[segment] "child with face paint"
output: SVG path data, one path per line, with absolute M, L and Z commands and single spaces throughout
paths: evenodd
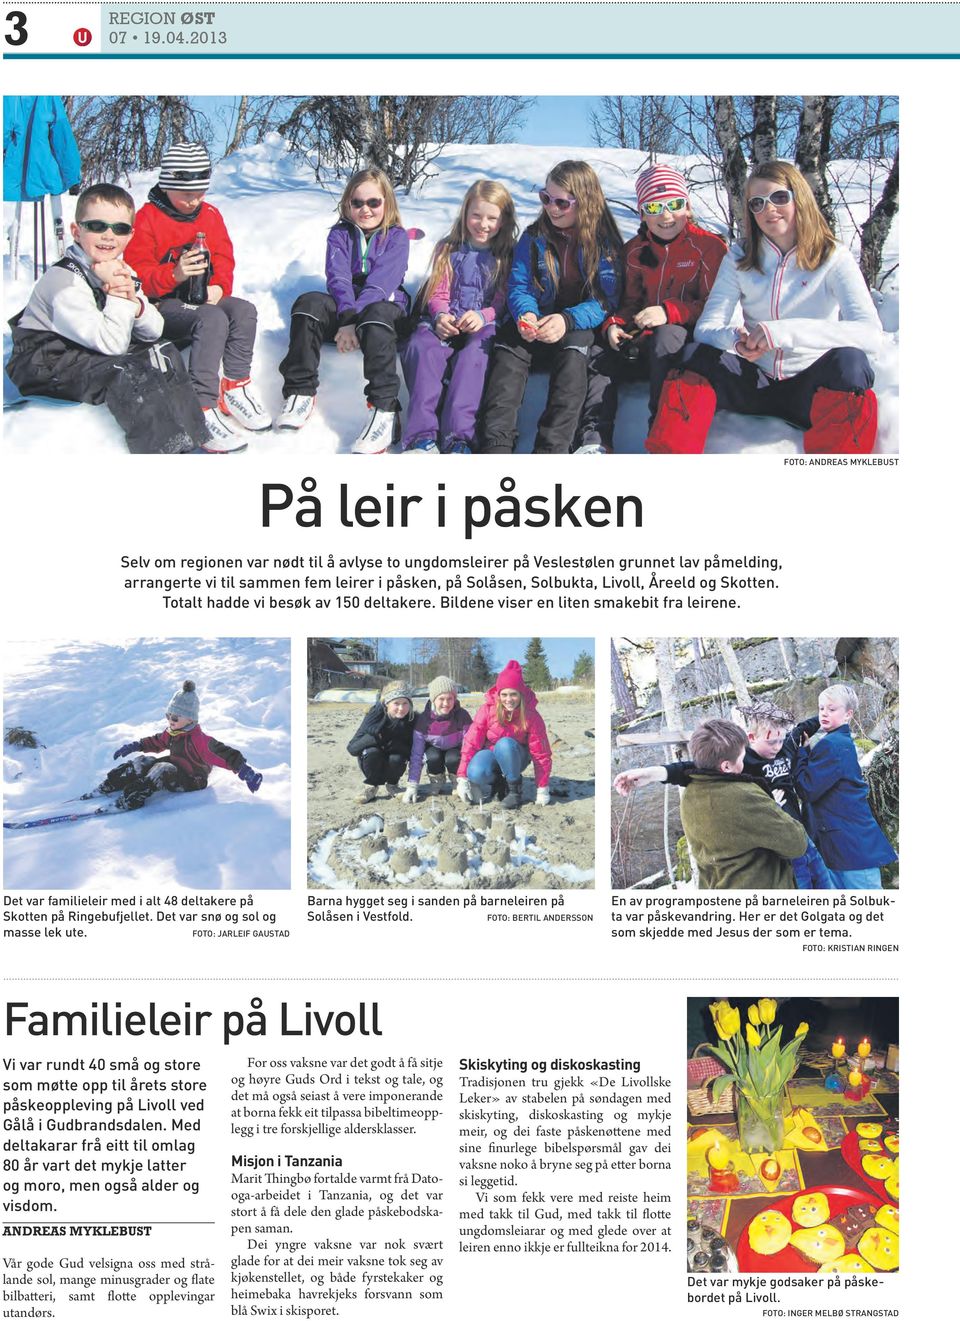
M 446 780 L 456 781 L 463 739 L 472 722 L 472 716 L 459 704 L 455 681 L 441 674 L 432 680 L 428 688 L 429 700 L 424 710 L 415 720 L 408 774 L 408 784 L 404 797 L 404 802 L 413 803 L 417 801 L 421 776 L 425 764 L 432 791 L 439 793 L 443 791 Z
M 370 802 L 376 798 L 378 788 L 383 786 L 390 797 L 399 793 L 399 781 L 411 754 L 414 724 L 411 688 L 403 681 L 393 681 L 384 687 L 377 702 L 369 709 L 347 746 L 348 753 L 357 759 L 364 782 L 358 797 L 359 802 Z

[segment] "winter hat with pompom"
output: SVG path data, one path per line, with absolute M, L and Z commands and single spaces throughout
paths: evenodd
M 168 704 L 166 714 L 180 716 L 195 722 L 199 716 L 199 698 L 193 681 L 185 680 L 181 688 L 176 691 Z
M 644 203 L 680 197 L 689 199 L 688 186 L 682 174 L 672 167 L 664 165 L 653 165 L 639 174 L 635 183 L 638 207 L 642 209 Z
M 431 703 L 435 701 L 441 694 L 452 693 L 456 696 L 457 689 L 455 683 L 449 676 L 443 675 L 439 675 L 432 680 L 428 686 L 428 693 Z

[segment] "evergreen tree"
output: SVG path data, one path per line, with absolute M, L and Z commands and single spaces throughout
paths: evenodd
M 594 659 L 590 651 L 584 650 L 575 659 L 572 676 L 574 684 L 592 685 L 595 677 Z
M 538 636 L 530 639 L 526 649 L 522 668 L 525 681 L 534 691 L 546 691 L 553 687 L 553 682 L 542 641 Z

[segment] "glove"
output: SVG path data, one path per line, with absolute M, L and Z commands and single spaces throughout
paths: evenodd
M 458 777 L 457 782 L 456 791 L 457 795 L 465 804 L 470 805 L 473 803 L 469 780 L 465 777 Z
M 113 755 L 113 759 L 116 760 L 122 757 L 126 757 L 133 753 L 141 750 L 141 741 L 136 741 L 125 744 L 116 750 Z
M 550 805 L 551 797 L 549 785 L 537 788 L 536 797 L 536 805 L 544 807 Z
M 414 804 L 418 801 L 419 786 L 413 783 L 409 783 L 403 797 L 404 803 L 410 804 Z
M 245 783 L 251 793 L 256 793 L 259 789 L 263 780 L 263 774 L 255 771 L 245 763 L 243 763 L 237 773 L 239 779 Z

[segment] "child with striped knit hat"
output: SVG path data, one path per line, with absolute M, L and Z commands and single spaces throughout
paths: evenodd
M 722 238 L 693 224 L 688 186 L 681 172 L 670 166 L 656 163 L 638 174 L 635 187 L 641 224 L 639 232 L 623 249 L 624 291 L 620 305 L 600 327 L 606 345 L 594 350 L 580 429 L 581 451 L 612 453 L 619 382 L 649 379 L 649 418 L 655 417 L 660 393 L 668 372 L 679 360 L 705 302 L 727 248 Z
M 202 448 L 210 453 L 232 453 L 247 449 L 246 431 L 266 431 L 272 423 L 253 387 L 250 376 L 258 314 L 253 303 L 233 295 L 234 257 L 232 244 L 221 213 L 204 199 L 211 182 L 211 158 L 202 142 L 173 145 L 162 157 L 159 178 L 137 215 L 127 257 L 140 279 L 142 290 L 163 315 L 165 334 L 177 342 L 190 344 L 190 377 L 203 411 L 209 440 Z

